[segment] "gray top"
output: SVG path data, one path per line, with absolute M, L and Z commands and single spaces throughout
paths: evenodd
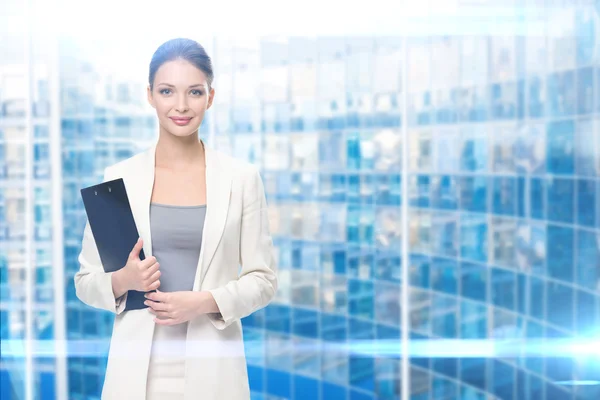
M 153 254 L 160 265 L 161 276 L 159 290 L 164 292 L 183 291 L 192 291 L 202 242 L 202 232 L 205 220 L 206 206 L 179 206 L 151 203 L 150 212 L 150 220 Z

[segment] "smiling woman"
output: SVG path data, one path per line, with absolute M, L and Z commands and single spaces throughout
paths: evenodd
M 148 100 L 152 106 L 157 111 L 161 132 L 166 131 L 176 136 L 187 136 L 198 129 L 204 117 L 204 113 L 211 107 L 214 96 L 214 91 L 212 87 L 213 73 L 211 60 L 201 45 L 194 41 L 186 39 L 174 39 L 165 43 L 158 48 L 151 60 L 150 67 L 148 93 Z
M 147 92 L 148 101 L 156 111 L 159 124 L 159 141 L 146 151 L 106 168 L 104 181 L 123 178 L 140 237 L 124 267 L 113 273 L 105 273 L 88 224 L 85 229 L 80 260 L 80 270 L 75 277 L 76 295 L 86 304 L 111 311 L 116 314 L 102 395 L 102 399 L 167 400 L 201 397 L 207 399 L 249 399 L 250 395 L 242 332 L 241 319 L 267 305 L 274 297 L 277 287 L 273 247 L 268 220 L 268 211 L 262 179 L 256 167 L 205 146 L 198 133 L 206 112 L 211 108 L 215 94 L 211 60 L 202 46 L 190 39 L 175 39 L 162 44 L 151 59 Z M 124 311 L 130 290 L 146 292 L 145 309 Z M 138 255 L 143 248 L 146 258 L 142 261 Z

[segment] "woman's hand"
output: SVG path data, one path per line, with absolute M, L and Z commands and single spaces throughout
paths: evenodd
M 178 292 L 161 292 L 157 290 L 155 293 L 145 293 L 147 300 L 143 303 L 149 307 L 149 312 L 155 315 L 154 321 L 160 325 L 174 325 L 186 322 L 198 316 L 206 313 L 213 312 L 216 303 L 209 292 L 180 291 Z
M 143 240 L 139 238 L 129 255 L 126 265 L 114 274 L 121 274 L 121 282 L 123 282 L 126 290 L 134 290 L 142 292 L 146 292 L 156 290 L 160 285 L 160 279 L 161 273 L 159 270 L 160 265 L 157 261 L 155 257 L 150 257 L 144 260 L 140 259 L 139 254 L 143 247 Z

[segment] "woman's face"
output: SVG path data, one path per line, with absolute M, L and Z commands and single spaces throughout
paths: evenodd
M 205 73 L 185 60 L 175 60 L 167 62 L 160 66 L 155 75 L 153 88 L 148 87 L 148 100 L 157 113 L 161 130 L 179 137 L 189 136 L 197 131 L 203 120 L 206 110 L 211 107 L 214 96 L 214 89 L 209 90 Z

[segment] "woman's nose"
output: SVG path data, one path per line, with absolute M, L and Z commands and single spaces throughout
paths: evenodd
M 176 111 L 182 113 L 186 112 L 189 108 L 187 102 L 187 100 L 185 96 L 180 96 L 177 103 L 176 107 Z

